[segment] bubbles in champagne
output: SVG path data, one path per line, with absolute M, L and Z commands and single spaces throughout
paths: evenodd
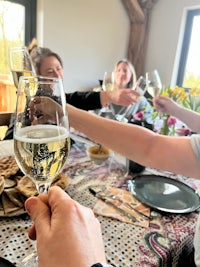
M 69 134 L 68 130 L 63 127 L 60 127 L 52 125 L 39 125 L 35 126 L 31 126 L 24 128 L 20 129 L 14 136 L 14 145 L 15 153 L 17 161 L 23 172 L 31 178 L 35 180 L 35 182 L 40 181 L 51 182 L 54 178 L 62 169 L 67 159 L 70 147 L 70 141 Z

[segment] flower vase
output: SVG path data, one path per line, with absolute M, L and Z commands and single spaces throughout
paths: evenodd
M 165 116 L 163 119 L 163 123 L 161 128 L 159 132 L 159 134 L 165 135 L 169 135 L 169 129 L 168 120 L 169 116 Z
M 163 121 L 162 128 L 161 128 L 159 133 L 163 135 L 167 135 L 174 136 L 175 134 L 176 118 L 174 118 L 169 115 L 165 115 L 163 118 Z

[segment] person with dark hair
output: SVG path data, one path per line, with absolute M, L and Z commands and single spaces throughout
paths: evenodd
M 137 92 L 131 89 L 123 88 L 122 90 L 112 91 L 104 91 L 96 92 L 92 91 L 84 92 L 79 92 L 79 91 L 71 93 L 66 93 L 66 101 L 70 104 L 81 109 L 88 110 L 94 110 L 102 108 L 103 106 L 107 106 L 109 103 L 113 103 L 121 105 L 126 107 L 136 102 L 139 95 Z M 52 51 L 48 48 L 38 47 L 35 43 L 28 48 L 35 70 L 38 75 L 49 77 L 58 77 L 63 79 L 63 64 L 62 60 L 58 54 Z M 12 139 L 13 137 L 13 123 L 16 116 L 13 114 L 10 121 L 10 124 L 3 140 Z
M 66 101 L 70 104 L 81 109 L 88 110 L 94 110 L 102 108 L 103 106 L 107 106 L 110 103 L 118 104 L 126 107 L 133 103 L 137 102 L 139 94 L 135 91 L 131 89 L 122 88 L 122 90 L 112 91 L 104 91 L 96 92 L 92 91 L 84 92 L 79 92 L 79 91 L 71 93 L 66 93 Z M 28 48 L 37 76 L 38 75 L 49 77 L 60 77 L 63 81 L 63 63 L 61 58 L 59 55 L 48 48 L 38 47 L 35 38 Z M 13 115 L 11 118 L 9 127 L 5 135 L 4 140 L 11 139 L 13 138 L 13 124 L 15 116 Z
M 132 90 L 125 90 L 125 89 L 119 92 L 107 92 L 103 91 L 99 92 L 90 91 L 86 92 L 81 92 L 79 91 L 71 93 L 67 93 L 66 96 L 67 103 L 68 103 L 81 109 L 88 110 L 93 110 L 101 108 L 102 106 L 106 106 L 110 103 L 114 103 L 126 106 L 136 102 L 138 94 Z M 32 50 L 29 48 L 29 52 L 32 59 L 35 70 L 38 75 L 56 77 L 63 79 L 63 63 L 61 58 L 59 55 L 48 48 L 34 46 Z

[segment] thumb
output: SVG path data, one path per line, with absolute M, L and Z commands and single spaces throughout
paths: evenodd
M 41 234 L 45 236 L 45 233 L 49 231 L 50 225 L 50 211 L 48 205 L 43 202 L 40 198 L 36 197 L 32 197 L 25 201 L 25 207 L 32 220 L 33 220 L 36 233 L 37 237 Z

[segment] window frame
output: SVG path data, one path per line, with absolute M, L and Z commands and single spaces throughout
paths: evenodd
M 37 0 L 6 0 L 9 2 L 20 4 L 24 6 L 25 8 L 25 45 L 27 46 L 36 35 L 36 24 L 37 4 Z
M 183 86 L 183 82 L 184 78 L 186 64 L 189 51 L 190 44 L 192 31 L 193 21 L 195 16 L 199 16 L 200 14 L 200 8 L 197 9 L 189 10 L 187 12 L 186 20 L 185 29 L 183 37 L 182 45 L 179 63 L 178 66 L 178 70 L 176 84 L 181 87 Z

